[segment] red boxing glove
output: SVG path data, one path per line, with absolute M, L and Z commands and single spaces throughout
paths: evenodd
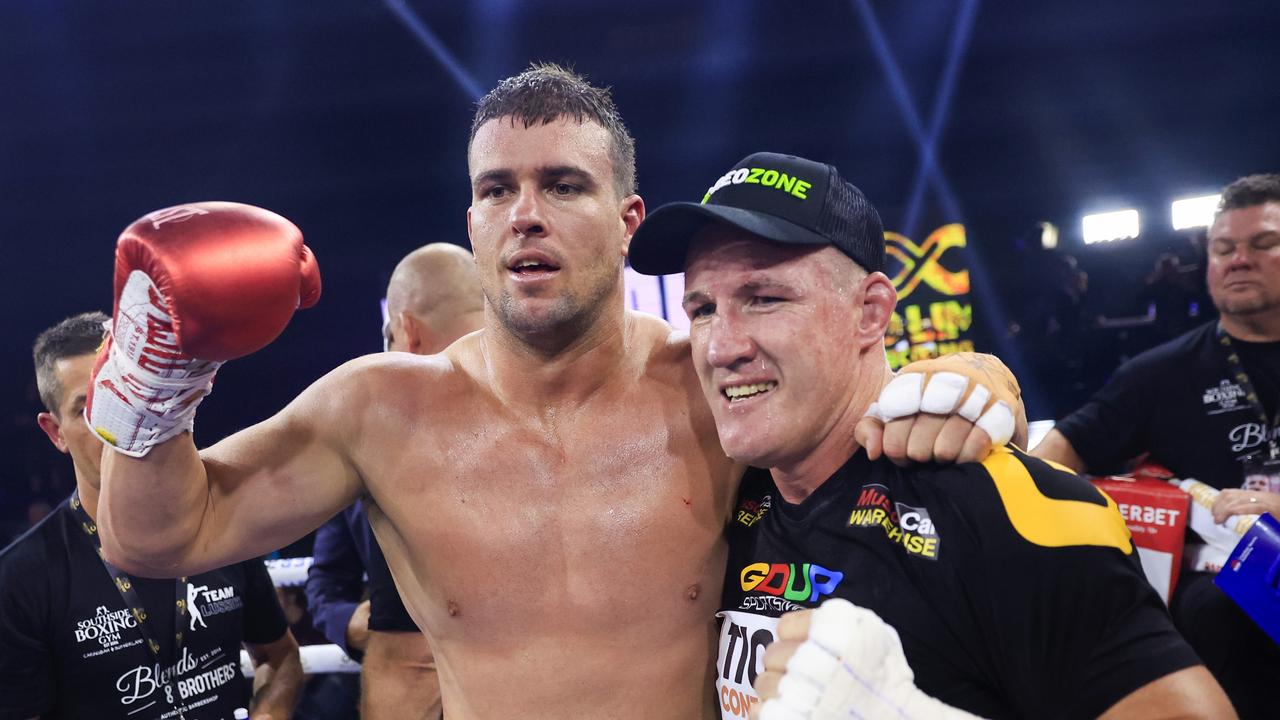
M 129 226 L 120 236 L 116 253 L 115 302 L 110 339 L 98 360 L 85 409 L 86 418 L 97 435 L 117 450 L 132 456 L 144 456 L 150 447 L 192 427 L 195 407 L 208 390 L 221 362 L 254 352 L 278 337 L 297 308 L 313 306 L 320 294 L 319 268 L 296 227 L 283 217 L 253 206 L 226 202 L 205 202 L 172 207 L 149 214 Z

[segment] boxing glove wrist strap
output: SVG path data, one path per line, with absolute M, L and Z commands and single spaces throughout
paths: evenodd
M 120 298 L 107 347 L 95 371 L 85 412 L 86 420 L 96 435 L 115 450 L 133 457 L 145 456 L 151 447 L 193 427 L 195 410 L 200 400 L 210 391 L 213 379 L 221 363 L 192 358 L 181 352 L 168 306 L 148 275 L 135 269 L 129 276 Z

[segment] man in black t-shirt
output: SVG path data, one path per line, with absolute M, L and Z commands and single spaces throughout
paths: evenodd
M 898 467 L 885 459 L 870 460 L 854 438 L 853 427 L 892 378 L 882 344 L 897 293 L 883 272 L 883 231 L 875 208 L 831 166 L 788 156 L 760 152 L 743 160 L 709 191 L 701 204 L 677 203 L 654 211 L 629 246 L 633 267 L 656 274 L 683 270 L 694 363 L 725 451 L 737 461 L 768 469 L 744 479 L 729 526 L 730 554 L 723 599 L 717 683 L 723 718 L 746 717 L 759 697 L 780 696 L 760 707 L 771 718 L 890 717 L 959 718 L 971 712 L 995 717 L 1222 718 L 1233 714 L 1221 690 L 1175 630 L 1158 596 L 1142 576 L 1132 543 L 1114 503 L 1081 479 L 1015 451 L 997 450 L 980 465 Z M 922 378 L 922 407 L 975 415 L 963 387 L 939 377 Z M 809 638 L 786 631 L 811 616 L 782 613 L 815 607 L 832 598 L 813 618 Z
M 164 580 L 129 577 L 106 565 L 99 554 L 95 522 L 102 448 L 81 417 L 90 374 L 106 315 L 90 312 L 65 320 L 41 334 L 34 347 L 38 386 L 46 409 L 37 420 L 57 449 L 71 456 L 76 478 L 76 494 L 0 553 L 0 720 L 32 718 L 232 719 L 238 709 L 252 710 L 252 718 L 286 719 L 293 706 L 302 675 L 297 646 L 289 631 L 272 582 L 261 560 L 247 561 L 185 578 Z M 242 643 L 253 661 L 255 676 L 252 688 L 240 669 Z
M 1032 453 L 1082 471 L 1111 471 L 1144 452 L 1181 478 L 1194 478 L 1223 490 L 1212 512 L 1219 523 L 1232 515 L 1268 512 L 1280 518 L 1280 463 L 1271 459 L 1280 453 L 1276 430 L 1280 400 L 1280 174 L 1242 177 L 1224 189 L 1218 213 L 1207 234 L 1207 286 L 1220 318 L 1146 352 L 1122 366 L 1090 402 L 1058 423 Z M 1280 675 L 1280 648 L 1212 582 L 1211 572 L 1184 572 L 1169 602 L 1175 622 L 1227 691 L 1243 718 L 1273 718 L 1277 712 L 1272 685 Z

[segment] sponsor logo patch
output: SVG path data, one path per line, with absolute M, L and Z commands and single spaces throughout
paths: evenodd
M 1228 436 L 1232 452 L 1239 453 L 1261 445 L 1268 441 L 1268 435 L 1272 439 L 1280 438 L 1280 427 L 1269 428 L 1258 422 L 1247 422 L 1236 426 L 1229 431 Z
M 125 714 L 132 715 L 160 703 L 178 708 L 183 712 L 188 712 L 217 700 L 224 686 L 241 676 L 238 658 L 229 656 L 219 647 L 198 656 L 193 655 L 189 647 L 183 647 L 181 658 L 171 666 L 164 668 L 158 663 L 136 666 L 119 676 L 115 684 L 121 706 L 128 709 Z M 177 717 L 179 709 L 165 711 L 160 717 Z
M 746 592 L 754 592 L 782 598 L 793 603 L 813 603 L 821 597 L 833 594 L 843 577 L 842 572 L 827 569 L 814 563 L 772 563 L 756 562 L 745 566 L 740 573 L 741 589 Z
M 110 611 L 103 605 L 99 605 L 93 616 L 77 621 L 74 631 L 74 636 L 77 643 L 96 642 L 101 648 L 111 648 L 119 644 L 125 631 L 137 626 L 136 617 L 127 609 Z
M 848 525 L 852 527 L 880 527 L 890 541 L 901 546 L 907 554 L 937 561 L 940 550 L 941 539 L 927 509 L 893 502 L 889 496 L 887 487 L 877 483 L 862 486 L 855 508 L 850 513 Z
M 769 168 L 739 168 L 723 175 L 705 194 L 702 203 L 706 204 L 716 192 L 729 185 L 754 184 L 780 191 L 801 200 L 808 200 L 807 194 L 812 185 L 809 181 Z
M 1202 404 L 1208 406 L 1215 406 L 1206 413 L 1212 415 L 1233 411 L 1247 407 L 1243 402 L 1246 398 L 1246 393 L 1240 385 L 1224 378 L 1218 385 L 1205 388 L 1202 394 Z
M 738 507 L 735 512 L 735 521 L 747 527 L 751 527 L 763 517 L 771 507 L 771 495 L 764 495 L 760 500 L 751 499 L 743 501 Z
M 205 585 L 194 585 L 187 582 L 187 599 L 186 606 L 190 613 L 189 631 L 195 631 L 199 627 L 207 628 L 206 618 L 238 610 L 243 607 L 243 600 L 235 594 L 235 589 L 232 585 L 219 588 L 211 588 Z

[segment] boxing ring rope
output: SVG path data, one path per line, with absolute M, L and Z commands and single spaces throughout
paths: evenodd
M 300 587 L 305 585 L 309 569 L 313 562 L 313 557 L 299 557 L 297 558 L 285 558 L 266 560 L 265 564 L 275 586 L 280 587 Z
M 333 644 L 301 646 L 299 650 L 303 674 L 338 673 L 360 673 L 361 665 L 353 660 L 338 646 Z M 305 584 L 308 570 L 312 563 L 312 557 L 286 558 L 264 561 L 275 587 L 300 587 Z M 246 678 L 254 677 L 253 663 L 247 651 L 241 650 L 240 661 L 240 670 Z

